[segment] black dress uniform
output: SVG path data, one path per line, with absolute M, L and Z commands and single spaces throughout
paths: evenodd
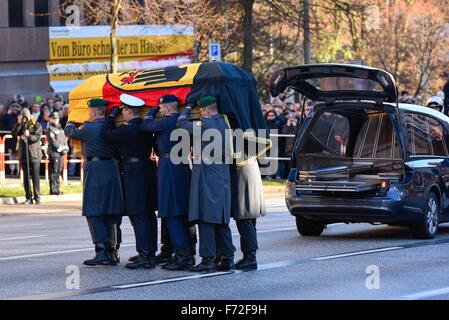
M 194 151 L 193 155 L 194 159 L 190 188 L 189 207 L 189 221 L 197 221 L 199 226 L 200 242 L 199 251 L 203 261 L 197 266 L 189 270 L 193 271 L 215 271 L 215 262 L 217 251 L 222 255 L 220 269 L 224 270 L 233 268 L 234 253 L 235 249 L 232 243 L 232 235 L 229 227 L 231 204 L 230 176 L 229 165 L 224 156 L 226 154 L 225 150 L 230 144 L 225 138 L 225 131 L 228 127 L 222 115 L 216 114 L 211 117 L 203 117 L 201 124 L 197 122 L 193 124 L 189 119 L 191 109 L 187 106 L 183 115 L 178 118 L 177 126 L 186 130 L 196 139 L 194 132 L 194 126 L 198 126 L 201 133 L 209 129 L 218 130 L 222 139 L 219 162 L 213 161 L 215 159 L 206 159 L 202 157 L 200 162 L 196 163 L 195 158 L 199 156 Z M 207 96 L 199 99 L 198 106 L 204 107 L 216 102 L 216 98 Z M 201 141 L 201 153 L 209 145 L 210 141 Z
M 42 151 L 40 141 L 42 134 L 42 127 L 35 119 L 31 119 L 31 115 L 29 110 L 25 108 L 21 111 L 23 117 L 21 122 L 16 123 L 12 129 L 12 134 L 15 140 L 20 135 L 20 141 L 18 146 L 19 162 L 24 174 L 24 187 L 26 195 L 26 199 L 25 203 L 33 203 L 33 198 L 30 183 L 30 173 L 32 177 L 34 200 L 36 204 L 40 204 L 40 183 L 39 179 L 40 171 L 40 163 L 42 159 Z M 29 130 L 29 136 L 25 137 L 25 130 Z
M 85 261 L 84 264 L 89 265 L 114 265 L 118 262 L 116 258 L 117 234 L 117 222 L 122 216 L 124 209 L 120 176 L 117 164 L 113 157 L 117 148 L 102 137 L 101 131 L 105 122 L 105 118 L 99 118 L 94 121 L 85 122 L 83 126 L 76 128 L 73 123 L 68 122 L 65 128 L 65 135 L 72 139 L 82 141 L 84 162 L 83 173 L 83 194 L 82 215 L 86 216 L 94 245 L 95 243 L 96 255 L 94 259 Z M 106 107 L 107 102 L 101 99 L 92 99 L 88 102 L 90 107 Z
M 235 220 L 240 236 L 240 247 L 244 257 L 236 263 L 236 268 L 248 270 L 253 269 L 257 269 L 256 252 L 258 248 L 256 228 L 256 219 L 266 214 L 261 176 L 257 160 L 254 159 L 241 166 L 231 165 L 231 215 Z
M 50 175 L 50 194 L 57 195 L 61 194 L 60 189 L 60 178 L 62 173 L 63 167 L 64 156 L 68 149 L 68 146 L 66 145 L 64 132 L 60 125 L 50 122 L 48 127 L 46 133 L 48 144 L 48 151 L 47 151 L 49 159 Z M 59 119 L 58 112 L 53 112 L 50 116 L 50 118 Z
M 165 219 L 165 222 L 170 243 L 174 247 L 176 260 L 172 263 L 169 263 L 163 266 L 164 269 L 173 270 L 180 270 L 193 266 L 195 262 L 194 258 L 191 254 L 191 245 L 189 237 L 189 228 L 187 219 L 188 211 L 189 194 L 188 190 L 190 183 L 190 171 L 188 164 L 182 163 L 178 164 L 174 164 L 170 158 L 170 153 L 173 146 L 179 141 L 170 141 L 171 132 L 176 129 L 176 123 L 180 113 L 177 113 L 164 115 L 159 119 L 155 121 L 154 117 L 159 108 L 153 108 L 148 114 L 142 125 L 142 129 L 146 131 L 156 133 L 157 137 L 157 148 L 159 153 L 158 174 L 158 217 Z M 179 104 L 178 97 L 171 95 L 166 95 L 160 98 L 160 104 L 173 103 Z
M 106 119 L 102 132 L 103 137 L 107 140 L 118 145 L 123 161 L 124 166 L 122 183 L 124 196 L 125 210 L 125 215 L 129 216 L 134 230 L 136 241 L 136 247 L 139 257 L 133 262 L 126 265 L 129 268 L 151 268 L 155 266 L 153 260 L 154 255 L 157 250 L 157 220 L 155 212 L 157 208 L 156 192 L 156 169 L 153 161 L 149 159 L 154 142 L 153 134 L 144 133 L 141 129 L 142 119 L 137 117 L 122 125 L 115 127 L 114 121 L 119 109 L 115 107 Z M 144 101 L 140 99 L 123 93 L 120 97 L 123 107 L 140 109 L 144 105 Z

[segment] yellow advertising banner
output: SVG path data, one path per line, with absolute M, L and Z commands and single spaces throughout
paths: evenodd
M 109 26 L 84 26 L 80 27 L 49 27 L 49 60 L 46 65 L 50 76 L 50 84 L 56 92 L 68 92 L 77 86 L 80 82 L 93 76 L 106 74 L 110 72 L 111 47 Z M 132 25 L 130 26 L 119 26 L 117 33 L 117 47 L 119 59 L 117 68 L 120 73 L 132 70 L 164 68 L 163 67 L 190 64 L 194 46 L 194 30 L 192 26 L 176 25 Z
M 159 56 L 172 55 L 179 53 L 192 51 L 194 43 L 194 39 L 193 35 L 169 35 L 165 36 L 140 36 L 118 37 L 117 44 L 119 58 Z M 110 39 L 98 37 L 96 38 L 55 39 L 50 39 L 50 61 L 59 60 L 57 61 L 66 60 L 106 59 L 110 57 L 111 51 Z

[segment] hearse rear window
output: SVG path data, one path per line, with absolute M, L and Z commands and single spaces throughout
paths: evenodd
M 308 147 L 305 147 L 306 153 L 319 153 L 340 155 L 345 156 L 345 148 L 349 134 L 349 120 L 343 116 L 328 112 L 324 112 L 316 120 L 310 132 L 310 141 L 308 141 Z
M 390 118 L 387 113 L 374 110 L 359 110 L 356 112 L 352 111 L 335 113 L 327 112 L 320 114 L 316 120 L 311 124 L 312 126 L 308 134 L 306 133 L 303 144 L 299 151 L 300 154 L 326 154 L 344 157 L 351 157 L 354 159 L 375 159 L 398 160 L 402 160 L 402 153 L 398 139 Z
M 353 91 L 366 91 L 383 92 L 383 89 L 379 83 L 368 79 L 363 79 L 348 77 L 322 77 L 318 78 L 314 78 L 308 79 L 305 81 L 319 90 L 324 92 L 335 91 L 344 91 L 348 90 Z

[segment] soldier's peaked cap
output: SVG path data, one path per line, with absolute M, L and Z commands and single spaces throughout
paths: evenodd
M 170 94 L 166 94 L 166 95 L 161 96 L 159 100 L 159 104 L 162 104 L 176 102 L 180 103 L 180 102 L 179 98 L 174 95 Z
M 108 102 L 103 99 L 99 98 L 93 98 L 88 101 L 88 107 L 97 108 L 103 108 L 108 106 Z
M 122 104 L 129 108 L 139 108 L 144 106 L 145 104 L 144 100 L 134 96 L 126 94 L 121 94 L 120 96 L 120 100 Z
M 200 108 L 205 107 L 206 107 L 213 104 L 217 102 L 217 98 L 213 96 L 202 96 L 198 101 L 198 105 Z

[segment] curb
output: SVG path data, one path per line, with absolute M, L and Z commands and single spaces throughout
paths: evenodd
M 78 194 L 56 195 L 41 195 L 41 203 L 52 202 L 78 201 L 82 201 L 82 194 L 80 193 Z M 25 201 L 27 197 L 23 196 L 19 196 L 21 197 L 4 197 L 0 198 L 0 204 L 19 204 Z

